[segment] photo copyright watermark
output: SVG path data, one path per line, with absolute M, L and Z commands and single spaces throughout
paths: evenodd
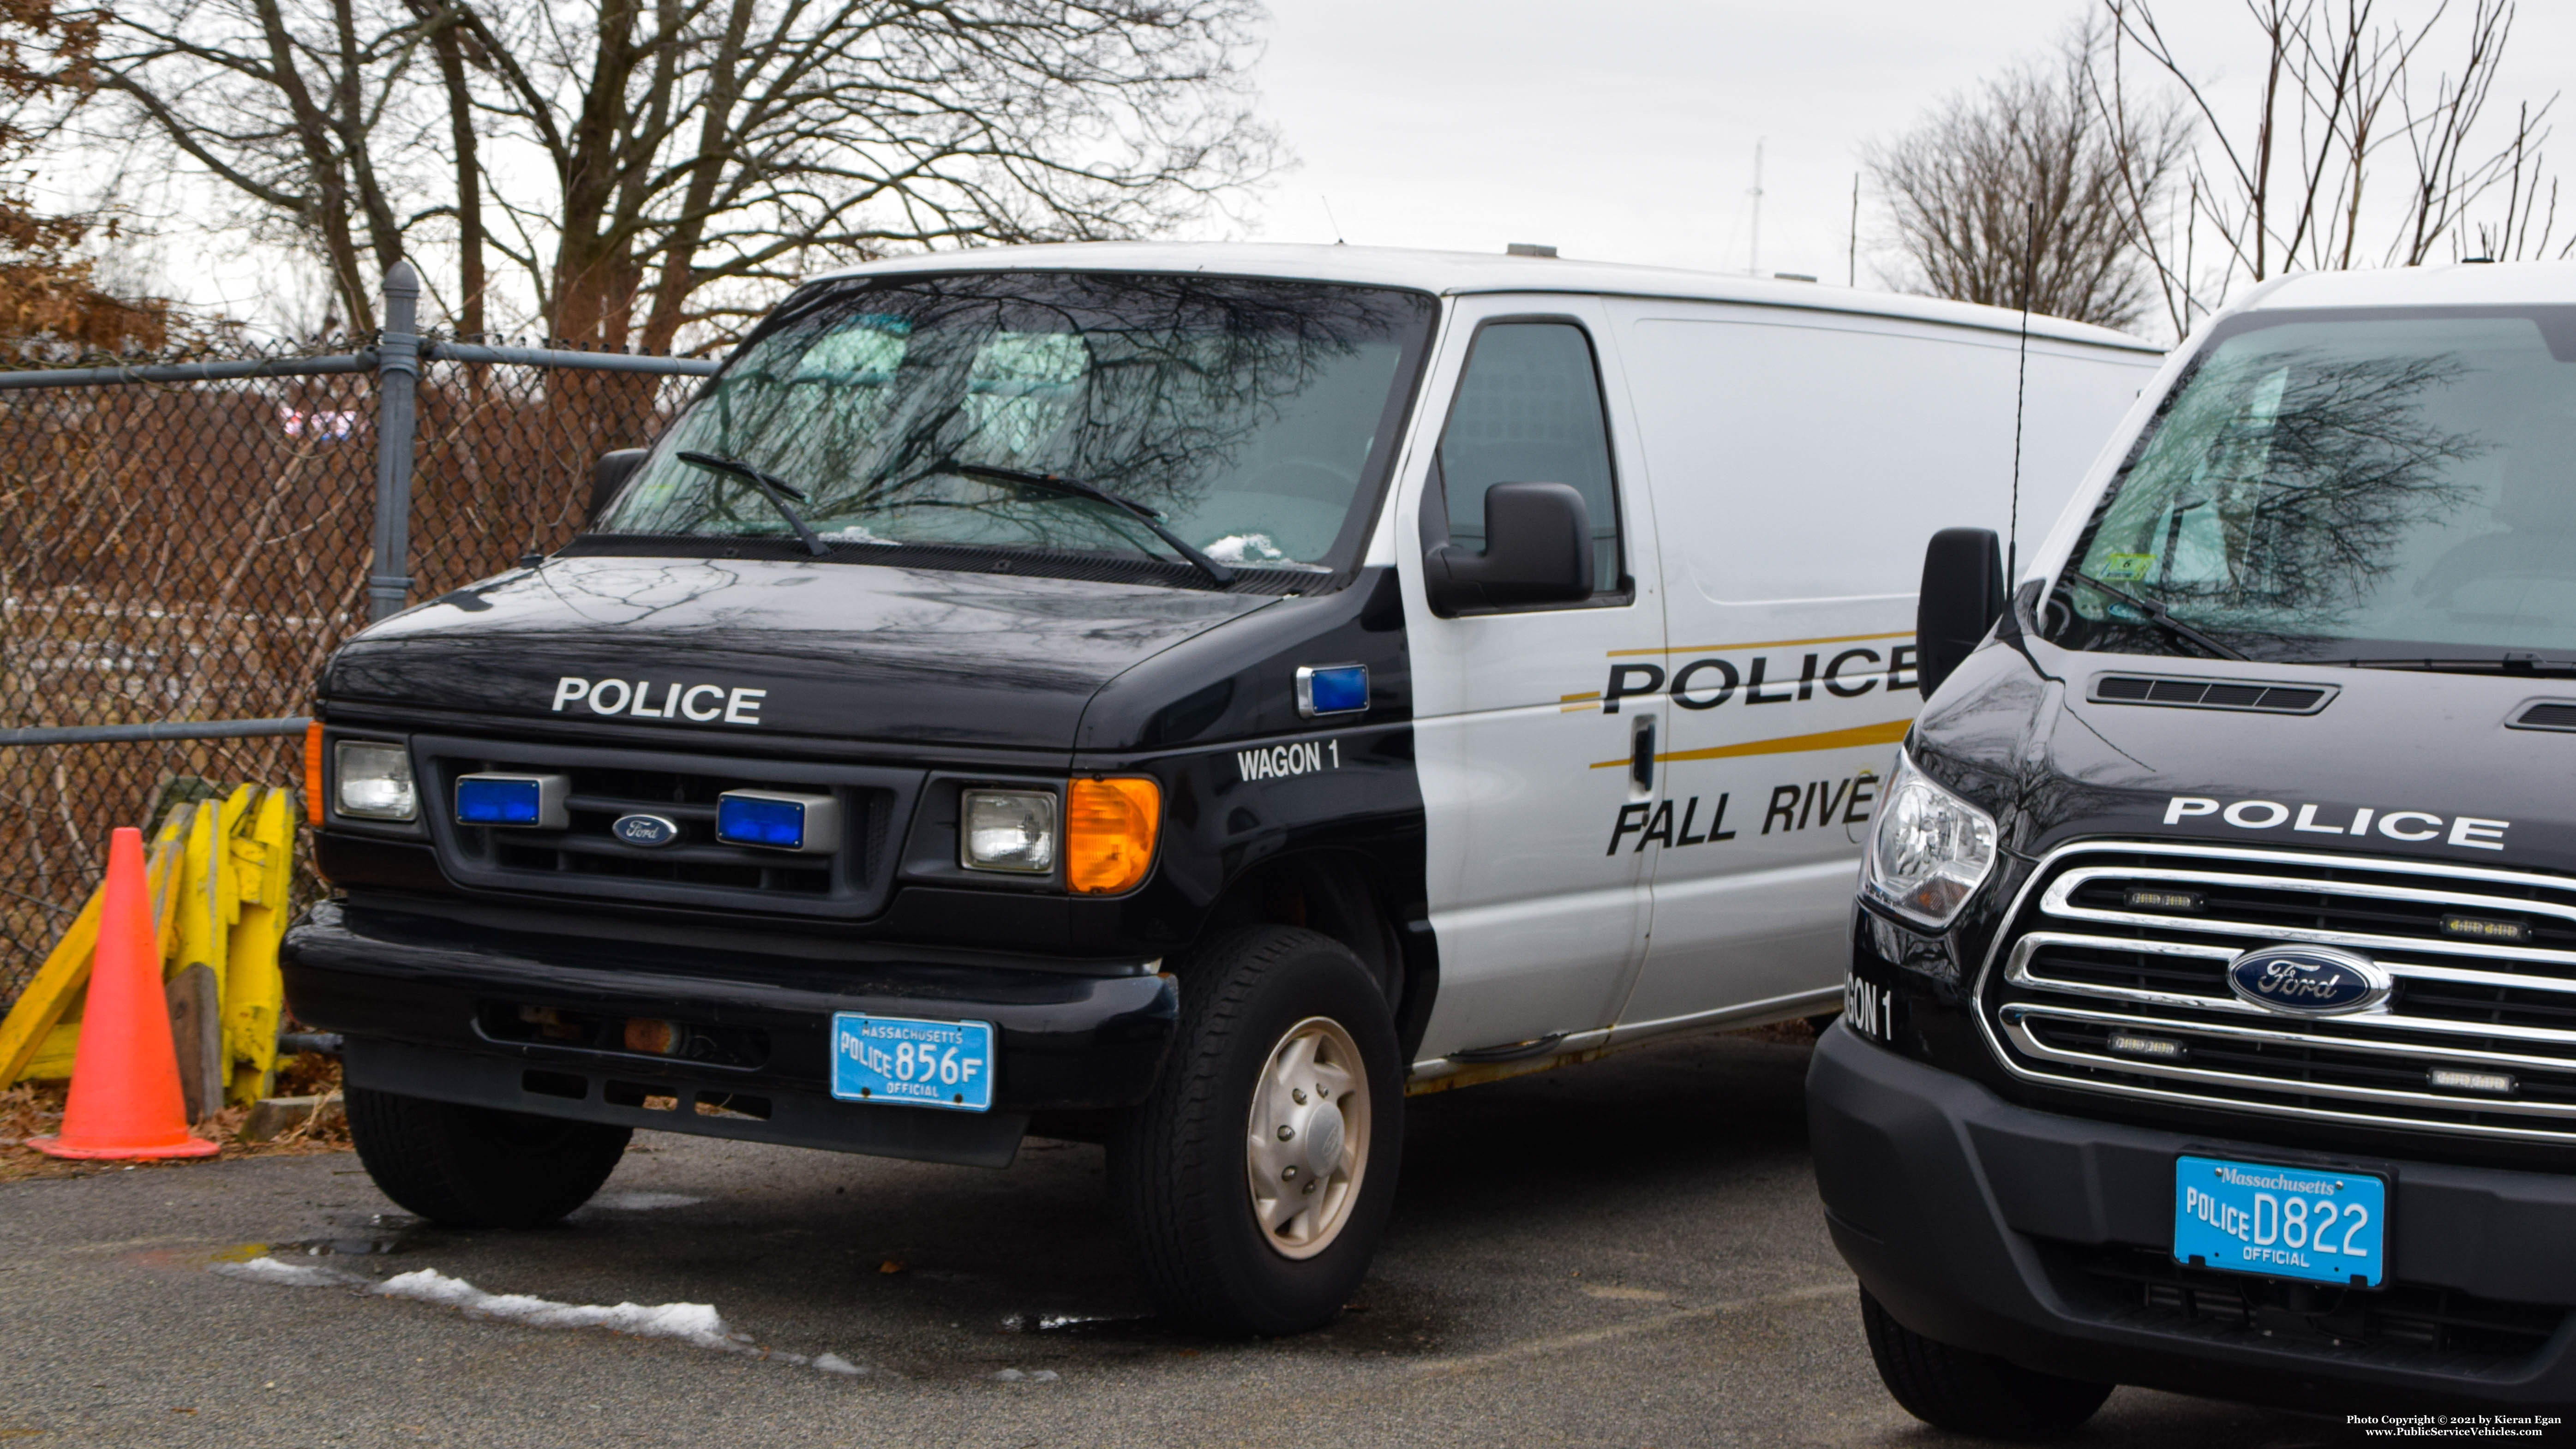
M 2563 1422 L 2559 1416 L 2544 1414 L 2416 1414 L 2408 1415 L 2346 1415 L 2346 1425 L 2361 1429 L 2366 1438 L 2538 1438 L 2548 1435 Z

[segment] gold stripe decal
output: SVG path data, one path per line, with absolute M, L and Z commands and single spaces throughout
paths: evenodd
M 1852 728 L 1660 754 L 1654 757 L 1658 763 L 1680 762 L 1783 753 L 1810 752 L 1888 744 L 1902 741 L 1912 721 L 1899 720 Z M 1633 761 L 1625 758 L 1593 763 L 1590 768 L 1627 768 Z
M 1606 651 L 1606 657 L 1613 658 L 1687 654 L 1718 654 L 1751 650 L 1912 638 L 1916 632 L 1910 629 L 1896 632 L 1708 646 L 1679 646 L 1660 648 L 1642 648 Z

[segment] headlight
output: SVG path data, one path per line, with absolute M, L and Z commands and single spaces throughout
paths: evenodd
M 1862 886 L 1864 897 L 1911 920 L 1935 928 L 1947 927 L 1990 873 L 1996 858 L 1997 827 L 1991 816 L 1924 776 L 1901 751 L 1897 770 L 1882 804 L 1863 865 Z
M 970 790 L 964 793 L 962 804 L 960 862 L 965 868 L 1036 875 L 1050 873 L 1056 863 L 1058 802 L 1052 791 Z
M 336 745 L 336 798 L 339 811 L 343 816 L 394 821 L 410 821 L 417 815 L 417 794 L 406 748 L 400 744 L 343 740 Z

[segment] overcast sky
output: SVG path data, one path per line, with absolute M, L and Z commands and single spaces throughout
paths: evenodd
M 2081 0 L 1874 0 L 1798 4 L 1753 0 L 1273 0 L 1268 45 L 1255 70 L 1264 109 L 1301 162 L 1260 194 L 1200 228 L 1201 235 L 1499 251 L 1509 241 L 1553 244 L 1570 257 L 1847 277 L 1853 184 L 1863 147 L 1903 130 L 1929 106 L 2020 58 L 2042 56 L 2085 7 Z M 249 316 L 278 317 L 281 273 L 268 253 L 235 245 L 205 247 L 175 236 L 151 252 L 181 294 Z M 2544 0 L 2523 7 L 2493 111 L 2563 91 L 2576 107 L 2576 2 Z M 2262 58 L 2239 0 L 2162 0 L 2163 19 L 2186 59 L 2234 100 Z M 1869 251 L 1886 224 L 1864 197 L 1858 282 L 1877 286 Z M 2576 184 L 2576 113 L 2567 117 L 2553 168 Z M 1757 258 L 1751 193 L 1756 141 L 1766 143 Z M 2387 0 L 2389 12 L 2420 17 L 2434 0 Z M 2576 194 L 2569 195 L 2561 236 L 2576 228 Z
M 1348 242 L 1496 250 L 1513 241 L 1556 244 L 1565 255 L 1743 271 L 1754 263 L 1750 190 L 1756 141 L 1766 137 L 1758 267 L 1845 279 L 1852 188 L 1862 146 L 1902 129 L 1927 107 L 2020 56 L 2042 53 L 2084 7 L 2069 0 L 1857 0 L 1843 4 L 1724 0 L 1274 0 L 1270 45 L 1258 71 L 1267 109 L 1303 161 L 1246 214 L 1246 231 L 1268 240 L 1333 241 L 1334 225 Z M 2494 109 L 2564 90 L 2576 106 L 2576 3 L 2546 0 L 2523 7 Z M 2237 0 L 2166 0 L 2159 10 L 2178 47 L 2217 77 L 2250 75 L 2261 54 Z M 2560 172 L 2576 181 L 2576 116 L 2557 147 Z M 1875 228 L 1864 198 L 1860 282 L 1872 284 L 1867 247 Z M 2399 0 L 2390 12 L 2421 16 L 2427 5 Z

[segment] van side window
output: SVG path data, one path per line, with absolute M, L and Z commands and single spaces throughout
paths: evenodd
M 1576 488 L 1585 498 L 1593 530 L 1597 587 L 1605 593 L 1623 589 L 1618 509 L 1598 372 L 1587 334 L 1569 321 L 1496 322 L 1477 332 L 1437 453 L 1451 542 L 1473 551 L 1484 548 L 1484 494 L 1499 482 L 1561 482 Z

